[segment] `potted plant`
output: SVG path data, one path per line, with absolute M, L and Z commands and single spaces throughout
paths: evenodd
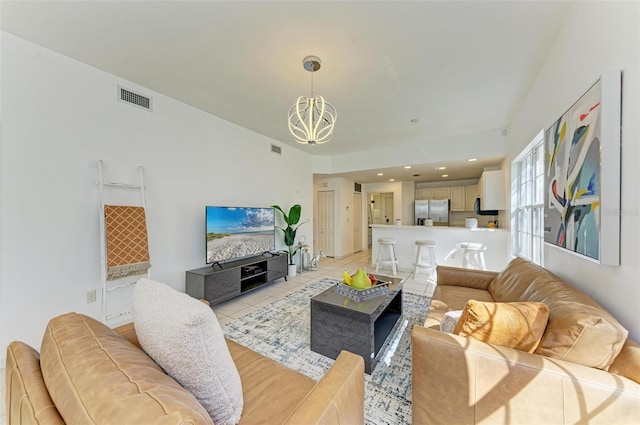
M 290 208 L 288 216 L 280 206 L 274 204 L 272 207 L 281 212 L 285 222 L 287 224 L 286 228 L 275 226 L 284 232 L 284 244 L 288 247 L 288 251 L 283 251 L 288 253 L 289 261 L 288 272 L 288 276 L 296 276 L 296 266 L 294 262 L 294 257 L 298 248 L 295 244 L 296 233 L 299 226 L 304 223 L 299 223 L 301 214 L 301 205 L 295 204 Z

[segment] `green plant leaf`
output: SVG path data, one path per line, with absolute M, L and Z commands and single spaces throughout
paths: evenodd
M 295 204 L 290 208 L 288 220 L 289 221 L 287 221 L 285 216 L 285 220 L 290 225 L 294 225 L 298 223 L 300 219 L 301 215 L 301 205 L 297 204 Z

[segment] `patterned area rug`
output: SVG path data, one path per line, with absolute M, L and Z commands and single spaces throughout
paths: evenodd
M 335 361 L 310 350 L 310 298 L 336 284 L 336 280 L 326 278 L 309 285 L 300 290 L 229 323 L 223 327 L 226 336 L 315 380 L 319 380 Z M 404 292 L 403 297 L 404 322 L 387 349 L 372 375 L 365 374 L 365 422 L 372 425 L 393 424 L 411 424 L 411 353 L 410 348 L 411 330 L 414 324 L 424 322 L 430 301 L 427 297 Z

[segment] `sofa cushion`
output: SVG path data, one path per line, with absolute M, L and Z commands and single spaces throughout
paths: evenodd
M 506 268 L 495 277 L 488 285 L 488 290 L 496 302 L 513 302 L 518 301 L 521 295 L 529 286 L 535 278 L 549 273 L 548 271 L 537 265 L 521 258 L 515 258 L 508 264 Z
M 134 325 L 141 346 L 166 372 L 193 394 L 209 413 L 214 423 L 221 425 L 238 423 L 242 412 L 243 400 L 241 381 L 236 367 L 231 357 L 222 331 L 214 313 L 207 305 L 162 283 L 146 279 L 139 279 L 134 290 L 133 305 Z
M 640 384 L 640 344 L 628 338 L 627 339 L 619 355 L 615 359 L 609 369 L 609 372 L 626 377 Z
M 553 358 L 557 358 L 592 367 L 607 370 L 621 350 L 629 332 L 621 325 L 605 310 L 587 295 L 558 278 L 550 280 L 546 275 L 534 280 L 528 289 L 521 296 L 521 301 L 535 301 L 545 303 L 549 308 L 549 323 L 541 341 L 535 353 Z
M 553 301 L 550 306 L 550 314 L 548 326 L 535 353 L 553 358 L 560 359 L 600 369 L 607 370 L 621 350 L 629 332 L 619 324 L 610 314 L 598 307 L 566 301 Z
M 528 302 L 498 303 L 469 300 L 466 305 L 454 330 L 454 334 L 469 337 L 492 344 L 508 347 L 527 352 L 533 352 L 538 345 L 546 327 L 549 313 L 548 307 L 544 303 Z
M 66 424 L 85 424 L 102 423 L 125 424 L 158 423 L 167 424 L 213 424 L 208 414 L 192 395 L 166 374 L 144 352 L 103 324 L 89 317 L 73 313 L 69 313 L 52 319 L 48 324 L 42 343 L 40 361 L 43 376 L 47 390 Z
M 232 340 L 227 340 L 229 350 L 241 376 L 242 382 L 243 395 L 245 402 L 242 415 L 241 424 L 282 424 L 313 388 L 316 384 L 314 380 L 252 350 Z

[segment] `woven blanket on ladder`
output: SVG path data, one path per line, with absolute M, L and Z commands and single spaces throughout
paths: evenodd
M 145 213 L 144 207 L 128 206 L 119 206 L 105 205 L 106 248 L 107 264 L 107 280 L 114 280 L 133 275 L 144 274 L 151 267 L 148 246 L 148 240 Z

